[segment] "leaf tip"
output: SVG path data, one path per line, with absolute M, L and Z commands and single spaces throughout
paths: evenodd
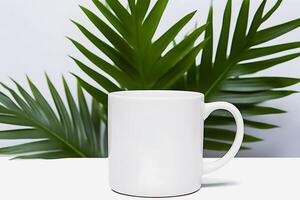
M 75 20 L 71 19 L 69 19 L 70 21 L 71 22 L 76 25 L 78 25 L 78 24 Z
M 25 75 L 27 81 L 30 82 L 31 82 L 30 77 L 29 78 L 28 74 Z
M 197 10 L 195 10 L 193 11 L 189 14 L 192 18 L 197 12 Z
M 74 61 L 77 60 L 71 55 L 67 55 L 68 57 Z
M 65 36 L 66 38 L 67 39 L 71 41 L 71 42 L 75 41 L 69 36 Z

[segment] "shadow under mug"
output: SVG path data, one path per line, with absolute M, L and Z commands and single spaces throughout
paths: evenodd
M 232 158 L 236 155 L 242 143 L 244 132 L 244 126 L 242 117 L 239 111 L 234 105 L 225 102 L 205 103 L 203 94 L 195 92 L 181 91 L 162 91 L 142 90 L 140 91 L 126 91 L 110 93 L 108 100 L 108 131 L 109 153 L 109 176 L 111 189 L 119 193 L 133 196 L 150 197 L 165 197 L 186 195 L 194 192 L 200 189 L 202 175 L 208 173 L 212 172 L 222 167 Z M 204 120 L 214 111 L 219 109 L 231 112 L 236 122 L 237 128 L 236 136 L 232 146 L 225 156 L 216 161 L 207 163 L 203 162 L 203 140 Z

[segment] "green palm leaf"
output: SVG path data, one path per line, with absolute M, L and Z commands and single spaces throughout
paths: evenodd
M 73 22 L 87 38 L 91 42 L 109 58 L 110 62 L 93 53 L 78 42 L 71 39 L 78 50 L 94 64 L 104 72 L 100 73 L 74 58 L 78 66 L 97 83 L 99 87 L 92 86 L 88 81 L 76 76 L 83 87 L 101 103 L 105 112 L 107 104 L 106 93 L 121 90 L 144 89 L 174 89 L 198 91 L 204 93 L 207 101 L 227 101 L 237 105 L 245 117 L 246 126 L 259 129 L 268 129 L 277 127 L 276 125 L 250 120 L 246 116 L 264 115 L 285 113 L 285 111 L 270 107 L 265 107 L 258 104 L 270 100 L 285 97 L 296 92 L 281 89 L 298 83 L 299 79 L 280 77 L 258 77 L 253 74 L 299 57 L 300 53 L 289 53 L 288 50 L 296 49 L 300 47 L 299 41 L 269 46 L 264 44 L 300 27 L 300 19 L 293 20 L 285 23 L 263 29 L 262 25 L 269 20 L 283 1 L 278 0 L 272 8 L 265 10 L 267 0 L 263 0 L 252 19 L 249 16 L 250 0 L 243 0 L 234 28 L 232 41 L 229 41 L 232 25 L 232 0 L 228 0 L 224 13 L 220 36 L 215 52 L 213 47 L 215 41 L 213 36 L 214 26 L 213 18 L 214 14 L 213 5 L 211 5 L 206 24 L 195 29 L 179 42 L 174 42 L 177 35 L 193 17 L 196 12 L 191 12 L 184 16 L 155 41 L 154 36 L 162 18 L 169 1 L 165 0 L 156 1 L 155 5 L 150 10 L 150 0 L 140 1 L 128 0 L 128 10 L 116 0 L 107 2 L 108 7 L 98 0 L 92 0 L 99 11 L 110 24 L 105 24 L 103 19 L 93 12 L 86 8 L 81 8 L 90 21 L 94 24 L 99 31 L 99 35 L 93 34 L 80 24 Z M 205 137 L 204 148 L 215 150 L 223 150 L 227 149 L 233 136 L 229 129 L 216 127 L 218 125 L 230 125 L 234 123 L 232 116 L 225 112 L 218 111 L 213 113 L 212 117 L 206 122 L 206 128 L 209 132 Z M 261 141 L 259 138 L 254 138 L 251 134 L 245 138 L 245 143 Z M 202 51 L 201 64 L 196 64 L 196 58 Z M 203 41 L 197 42 L 204 31 L 205 36 Z M 102 37 L 106 37 L 106 43 Z M 104 124 L 107 119 L 103 119 Z
M 108 7 L 98 0 L 93 0 L 95 6 L 111 24 L 107 24 L 95 13 L 84 7 L 80 7 L 89 20 L 93 23 L 99 31 L 109 42 L 105 42 L 101 37 L 93 34 L 77 22 L 72 21 L 87 38 L 91 42 L 109 58 L 111 62 L 104 61 L 104 59 L 91 52 L 78 42 L 74 40 L 70 39 L 80 52 L 105 73 L 99 73 L 89 67 L 76 59 L 73 59 L 79 67 L 103 88 L 108 92 L 127 89 L 155 89 L 161 87 L 167 88 L 175 81 L 181 77 L 192 64 L 199 52 L 205 46 L 205 41 L 201 43 L 196 43 L 196 41 L 205 30 L 205 26 L 200 27 L 191 33 L 177 45 L 170 49 L 167 49 L 182 29 L 189 23 L 194 16 L 195 12 L 188 13 L 172 26 L 155 41 L 154 36 L 162 18 L 169 0 L 165 0 L 157 1 L 151 10 L 150 7 L 150 0 L 146 1 L 128 1 L 129 11 L 116 0 L 107 2 Z M 94 96 L 97 90 L 83 80 L 80 80 L 84 88 Z M 109 81 L 113 78 L 118 84 L 117 86 Z M 110 76 L 109 80 L 104 76 Z
M 78 85 L 78 103 L 75 101 L 65 80 L 63 78 L 63 83 L 65 90 L 66 99 L 68 103 L 66 105 L 50 79 L 47 77 L 48 86 L 56 109 L 52 108 L 49 103 L 31 80 L 28 77 L 28 81 L 32 94 L 29 94 L 21 85 L 14 81 L 19 92 L 16 92 L 5 84 L 1 84 L 7 91 L 11 97 L 3 93 L 0 93 L 0 122 L 20 126 L 18 129 L 6 130 L 0 132 L 0 139 L 9 139 L 13 140 L 22 139 L 28 139 L 32 142 L 0 148 L 0 154 L 5 154 L 16 155 L 16 158 L 43 158 L 47 159 L 56 158 L 83 157 L 107 157 L 107 147 L 101 147 L 100 144 L 104 138 L 100 138 L 101 132 L 99 126 L 101 113 L 97 114 L 91 112 L 89 108 L 84 94 L 80 85 Z M 100 104 L 93 100 L 93 112 L 97 110 L 102 111 Z
M 250 0 L 243 0 L 235 27 L 231 44 L 229 40 L 229 31 L 231 27 L 232 13 L 231 14 L 232 1 L 228 0 L 224 13 L 223 19 L 223 23 L 216 52 L 216 57 L 213 61 L 213 27 L 212 23 L 213 19 L 213 10 L 211 6 L 207 21 L 210 27 L 206 31 L 206 37 L 212 37 L 211 42 L 204 48 L 200 65 L 195 65 L 188 71 L 184 77 L 173 86 L 173 89 L 185 89 L 198 91 L 204 93 L 208 102 L 213 101 L 227 101 L 233 103 L 239 107 L 246 119 L 245 124 L 246 126 L 258 129 L 263 129 L 276 128 L 276 125 L 254 121 L 247 120 L 246 116 L 250 116 L 282 113 L 283 111 L 273 108 L 264 108 L 257 105 L 269 100 L 285 97 L 296 92 L 285 90 L 277 90 L 279 89 L 299 83 L 300 79 L 281 77 L 258 77 L 253 74 L 299 57 L 300 53 L 285 53 L 286 51 L 299 48 L 300 46 L 299 41 L 270 46 L 264 46 L 264 43 L 268 42 L 293 30 L 300 26 L 300 19 L 293 20 L 279 25 L 263 29 L 261 27 L 279 7 L 282 1 L 280 0 L 269 10 L 264 14 L 267 0 L 263 0 L 261 4 L 258 8 L 251 22 L 249 16 Z M 206 127 L 213 127 L 223 125 L 233 125 L 234 121 L 230 114 L 223 112 L 216 112 L 206 121 Z M 217 130 L 213 128 L 215 137 L 219 136 L 218 141 L 214 141 L 214 146 L 210 145 L 208 149 L 215 150 L 224 150 L 221 148 L 215 148 L 218 144 L 222 147 L 228 138 L 227 128 Z M 208 132 L 204 137 L 211 139 L 212 132 Z M 244 142 L 257 142 L 244 140 Z M 260 48 L 255 46 L 260 44 Z M 276 53 L 281 53 L 280 57 Z M 251 60 L 261 58 L 261 60 Z M 251 74 L 251 78 L 246 76 Z

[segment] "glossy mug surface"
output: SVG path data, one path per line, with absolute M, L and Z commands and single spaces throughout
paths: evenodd
M 202 175 L 216 170 L 223 166 L 232 158 L 236 155 L 242 143 L 244 132 L 244 128 L 242 116 L 236 107 L 226 102 L 204 103 L 204 95 L 200 93 L 183 91 L 130 91 L 116 92 L 109 94 L 108 107 L 109 166 L 110 185 L 112 190 L 122 194 L 145 197 L 165 197 L 185 195 L 192 193 L 200 189 Z M 203 139 L 204 121 L 212 111 L 220 109 L 227 110 L 232 113 L 237 125 L 237 133 L 233 145 L 224 157 L 216 161 L 209 163 L 203 163 Z

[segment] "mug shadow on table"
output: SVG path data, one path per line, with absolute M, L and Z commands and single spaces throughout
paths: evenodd
M 201 188 L 206 188 L 223 187 L 234 186 L 239 184 L 240 183 L 230 180 L 223 179 L 209 178 L 203 178 Z

